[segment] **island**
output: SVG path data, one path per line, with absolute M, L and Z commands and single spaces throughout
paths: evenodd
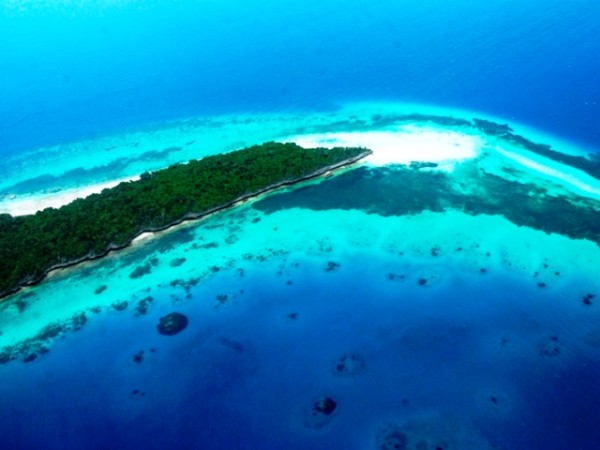
M 47 208 L 32 215 L 16 217 L 4 213 L 0 217 L 0 298 L 18 291 L 21 287 L 38 283 L 53 269 L 65 267 L 104 256 L 109 252 L 129 246 L 133 239 L 143 233 L 163 230 L 187 220 L 197 219 L 271 190 L 315 177 L 337 168 L 351 164 L 370 154 L 370 150 L 358 147 L 344 148 L 304 148 L 292 143 L 269 142 L 239 150 L 174 165 L 162 170 L 142 174 L 139 180 L 121 183 L 117 186 L 75 201 L 59 208 Z

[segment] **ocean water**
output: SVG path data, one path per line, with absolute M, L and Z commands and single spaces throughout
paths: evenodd
M 563 161 L 554 161 L 469 127 L 397 118 L 408 113 L 507 122 L 518 134 L 568 155 L 593 159 L 600 150 L 599 2 L 582 0 L 515 1 L 269 1 L 32 1 L 3 1 L 0 14 L 0 212 L 20 214 L 101 185 L 173 164 L 274 139 L 321 144 L 356 142 L 375 145 L 375 156 L 359 165 L 252 200 L 227 211 L 156 234 L 140 236 L 131 247 L 101 259 L 51 273 L 43 282 L 0 300 L 0 449 L 436 449 L 597 449 L 600 441 L 600 250 L 596 225 L 600 219 L 600 180 Z M 167 337 L 156 332 L 160 318 L 175 311 L 184 314 L 190 323 L 181 333 Z M 550 216 L 527 198 L 565 200 L 581 209 L 554 209 Z M 448 191 L 420 181 L 429 174 L 449 177 Z M 436 161 L 433 171 L 408 164 L 412 161 Z M 561 233 L 568 215 L 576 225 Z
M 201 114 L 328 109 L 350 101 L 398 101 L 479 110 L 546 130 L 597 148 L 598 144 L 600 38 L 596 34 L 600 6 L 595 0 L 495 1 L 458 0 L 450 3 L 439 1 L 382 0 L 377 2 L 328 0 L 297 2 L 287 0 L 229 1 L 155 0 L 98 2 L 90 0 L 79 2 L 31 0 L 25 2 L 6 0 L 0 6 L 0 145 L 3 153 L 101 135 L 163 120 Z

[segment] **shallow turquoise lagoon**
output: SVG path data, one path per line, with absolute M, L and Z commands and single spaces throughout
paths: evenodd
M 144 152 L 181 147 L 166 153 L 187 158 L 230 149 L 244 133 L 244 143 L 280 138 L 336 143 L 355 132 L 427 137 L 429 166 L 394 163 L 407 148 L 378 147 L 377 158 L 323 178 L 244 203 L 228 211 L 154 235 L 143 235 L 130 248 L 93 262 L 54 272 L 38 286 L 28 288 L 0 303 L 0 349 L 4 359 L 0 369 L 0 447 L 5 448 L 110 448 L 471 449 L 570 448 L 575 435 L 580 448 L 591 448 L 600 438 L 596 425 L 600 408 L 600 315 L 597 302 L 600 291 L 600 250 L 596 243 L 515 223 L 502 214 L 512 210 L 498 193 L 496 214 L 475 213 L 464 206 L 465 199 L 493 203 L 484 175 L 497 175 L 514 190 L 526 182 L 544 189 L 543 198 L 563 198 L 587 211 L 597 208 L 598 180 L 572 168 L 465 128 L 413 121 L 408 130 L 395 123 L 377 130 L 365 129 L 374 114 L 389 114 L 389 106 L 365 114 L 365 105 L 334 114 L 306 116 L 305 120 L 262 116 L 245 121 L 217 120 L 191 122 L 172 124 L 148 133 L 122 135 L 71 145 L 74 158 L 57 157 L 51 174 L 40 165 L 36 176 L 61 176 L 61 186 L 48 187 L 4 198 L 6 206 L 21 199 L 58 198 L 63 191 L 110 180 L 108 167 L 124 146 L 143 149 L 114 178 L 134 176 L 172 159 L 152 159 Z M 115 143 L 81 176 L 62 176 L 76 166 L 85 146 L 107 146 L 109 140 Z M 188 316 L 188 327 L 172 337 L 157 333 L 158 319 L 174 311 Z M 415 184 L 433 174 L 448 174 L 450 191 Z M 569 155 L 584 155 L 576 149 L 559 147 Z M 6 189 L 26 180 L 4 180 Z M 356 128 L 339 124 L 341 115 Z M 543 135 L 520 133 L 537 141 Z M 415 183 L 401 184 L 409 173 Z M 35 156 L 21 164 L 37 165 Z

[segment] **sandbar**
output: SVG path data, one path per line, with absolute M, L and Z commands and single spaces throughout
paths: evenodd
M 433 127 L 408 124 L 389 130 L 353 132 L 334 132 L 293 136 L 286 139 L 299 145 L 309 147 L 317 147 L 356 146 L 370 148 L 374 153 L 363 160 L 372 165 L 381 166 L 391 164 L 408 164 L 415 161 L 424 162 L 450 162 L 473 158 L 479 155 L 483 142 L 481 137 L 463 132 L 433 128 Z

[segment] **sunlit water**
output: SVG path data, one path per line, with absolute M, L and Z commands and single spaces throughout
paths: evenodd
M 508 122 L 518 134 L 578 156 L 598 149 L 598 41 L 592 31 L 599 15 L 597 2 L 506 2 L 494 6 L 470 1 L 366 4 L 329 1 L 316 3 L 230 2 L 115 2 L 100 9 L 88 2 L 72 9 L 33 1 L 19 12 L 15 1 L 0 8 L 0 152 L 0 212 L 24 213 L 93 187 L 173 164 L 270 140 L 379 146 L 371 159 L 347 171 L 262 198 L 221 214 L 137 241 L 130 249 L 60 272 L 0 303 L 0 352 L 9 347 L 15 359 L 0 365 L 0 449 L 207 448 L 226 449 L 595 449 L 599 441 L 600 253 L 597 244 L 517 226 L 501 216 L 470 216 L 457 211 L 402 213 L 393 164 L 422 159 L 439 161 L 442 169 L 452 172 L 461 161 L 487 154 L 485 169 L 498 175 L 505 166 L 522 171 L 516 181 L 540 183 L 552 194 L 597 201 L 600 182 L 570 167 L 545 161 L 467 129 L 449 129 L 431 124 L 401 135 L 395 127 L 367 132 L 360 127 L 377 115 L 417 113 Z M 172 312 L 185 313 L 190 323 L 181 333 L 166 337 L 156 331 L 160 317 Z M 326 415 L 314 408 L 326 401 L 336 407 Z M 336 126 L 340 121 L 356 122 L 356 128 Z

